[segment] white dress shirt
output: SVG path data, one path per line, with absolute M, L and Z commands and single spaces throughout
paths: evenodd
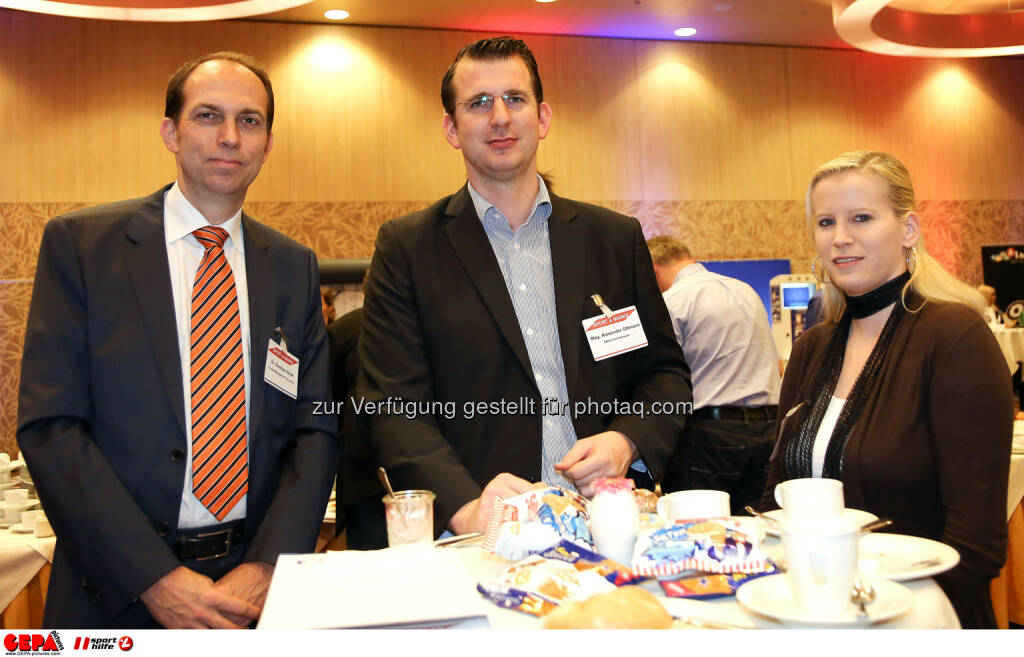
M 213 225 L 184 197 L 176 182 L 164 196 L 164 225 L 182 371 L 187 453 L 185 475 L 179 517 L 179 529 L 210 526 L 222 523 L 193 495 L 192 478 L 191 364 L 191 308 L 193 283 L 205 250 L 191 233 L 196 229 Z M 246 414 L 247 444 L 251 446 L 250 421 L 250 400 L 251 396 L 249 314 L 241 210 L 219 226 L 229 233 L 222 249 L 234 275 L 242 334 L 244 374 L 246 394 L 245 410 Z M 245 517 L 247 497 L 243 497 L 225 518 L 225 522 Z
M 673 328 L 692 373 L 694 409 L 719 406 L 757 407 L 777 404 L 781 385 L 778 367 L 779 357 L 770 333 L 767 314 L 759 296 L 749 285 L 737 279 L 710 272 L 702 264 L 694 263 L 679 271 L 671 286 L 663 295 L 670 314 Z

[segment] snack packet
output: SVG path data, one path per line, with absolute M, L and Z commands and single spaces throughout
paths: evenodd
M 543 558 L 563 561 L 571 564 L 578 570 L 592 570 L 614 585 L 619 586 L 629 583 L 637 583 L 647 578 L 636 576 L 628 566 L 606 558 L 590 550 L 581 547 L 567 540 L 561 540 L 557 545 L 538 554 Z
M 588 517 L 585 499 L 578 494 L 558 487 L 550 487 L 530 491 L 514 497 L 497 501 L 485 534 L 483 549 L 511 560 L 518 560 L 530 554 L 538 553 L 556 545 L 560 539 L 566 539 L 585 547 L 591 547 L 592 541 L 588 526 Z
M 659 582 L 667 597 L 677 597 L 701 600 L 707 600 L 734 595 L 739 586 L 746 582 L 759 577 L 777 573 L 776 567 L 769 561 L 766 570 L 756 573 L 743 573 L 721 574 L 704 573 L 675 580 Z
M 725 573 L 750 573 L 763 572 L 768 566 L 768 560 L 758 547 L 756 538 L 748 536 L 737 522 L 726 518 L 696 519 L 663 527 L 643 530 L 639 533 L 631 567 L 635 575 L 665 577 L 691 570 L 718 574 Z
M 478 584 L 477 588 L 480 593 L 499 606 L 518 610 L 540 616 L 545 614 L 559 604 L 584 600 L 597 593 L 613 590 L 617 587 L 594 568 L 580 570 L 572 563 L 556 559 L 547 559 L 538 555 L 533 555 L 515 564 L 501 573 L 492 581 Z

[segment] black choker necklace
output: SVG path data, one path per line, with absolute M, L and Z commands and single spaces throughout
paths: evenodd
M 910 278 L 910 272 L 906 272 L 869 292 L 859 296 L 851 296 L 844 294 L 847 306 L 851 317 L 855 319 L 861 319 L 872 315 L 900 299 L 902 289 Z

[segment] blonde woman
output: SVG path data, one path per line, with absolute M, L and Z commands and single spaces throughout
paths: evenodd
M 947 273 L 924 249 L 909 172 L 895 157 L 884 153 L 861 151 L 845 153 L 817 169 L 807 191 L 807 226 L 817 253 L 812 270 L 825 281 L 822 322 L 797 340 L 783 381 L 777 426 L 779 441 L 771 464 L 763 506 L 773 506 L 771 492 L 779 481 L 800 477 L 828 477 L 843 480 L 847 506 L 894 519 L 893 531 L 943 541 L 959 551 L 961 564 L 936 578 L 950 599 L 964 627 L 995 627 L 988 586 L 998 573 L 1006 555 L 1007 528 L 1005 515 L 1012 421 L 1012 392 L 999 348 L 980 315 L 986 304 L 976 290 Z

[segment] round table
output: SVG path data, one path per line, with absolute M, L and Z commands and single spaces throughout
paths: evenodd
M 733 596 L 706 601 L 665 597 L 657 581 L 650 580 L 639 585 L 661 598 L 667 609 L 675 617 L 685 616 L 756 629 L 773 629 L 802 627 L 794 624 L 785 624 L 744 609 Z M 926 578 L 903 583 L 913 594 L 913 606 L 904 614 L 891 620 L 870 625 L 863 629 L 960 629 L 960 623 L 949 600 L 934 580 Z M 464 566 L 475 581 L 486 581 L 512 565 L 508 561 L 483 551 L 478 547 L 450 548 L 459 550 Z M 543 620 L 529 614 L 502 608 L 487 602 L 487 619 L 491 629 L 538 629 Z M 765 549 L 770 555 L 782 548 L 778 539 L 767 539 Z
M 1016 371 L 1019 362 L 1024 362 L 1024 329 L 1019 328 L 1009 329 L 1002 326 L 994 325 L 990 325 L 990 327 L 1003 355 L 1010 372 L 1012 374 Z

